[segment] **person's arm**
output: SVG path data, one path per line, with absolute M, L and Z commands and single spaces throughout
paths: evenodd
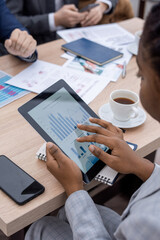
M 22 26 L 17 20 L 10 12 L 8 8 L 6 6 L 4 2 L 5 1 L 0 1 L 0 37 L 1 41 L 6 41 L 4 40 L 9 39 L 11 34 L 14 29 L 16 29 L 16 28 L 21 30 L 24 31 L 26 30 L 25 27 Z
M 19 57 L 20 59 L 25 61 L 28 62 L 33 62 L 37 60 L 37 55 L 38 55 L 36 50 L 36 42 L 31 35 L 29 35 L 25 28 L 22 26 L 10 12 L 3 1 L 1 1 L 0 6 L 0 38 L 3 43 L 4 41 L 4 44 L 6 48 L 9 53 Z
M 6 0 L 7 5 L 13 14 L 16 15 L 17 19 L 28 29 L 31 34 L 37 34 L 35 35 L 42 34 L 46 34 L 52 31 L 56 31 L 58 26 L 68 27 L 72 27 L 79 23 L 83 20 L 87 13 L 79 13 L 77 8 L 76 8 L 74 4 L 69 4 L 62 6 L 59 10 L 54 13 L 52 12 L 48 14 L 48 13 L 32 15 L 32 9 L 29 16 L 25 16 L 24 13 L 24 0 Z
M 66 213 L 72 230 L 74 239 L 82 239 L 86 240 L 97 239 L 111 239 L 104 227 L 101 217 L 97 211 L 96 207 L 87 193 L 83 190 L 82 175 L 78 166 L 61 151 L 55 144 L 51 143 L 47 143 L 46 154 L 47 152 L 47 160 L 46 164 L 48 169 L 62 185 L 64 188 L 68 197 L 65 206 Z M 107 165 L 121 173 L 127 174 L 128 173 L 134 173 L 144 181 L 145 181 L 151 176 L 154 169 L 154 164 L 142 158 L 138 157 L 132 149 L 128 145 L 123 139 L 123 135 L 122 130 L 103 120 L 99 119 L 91 118 L 90 122 L 100 126 L 82 125 L 78 125 L 79 129 L 94 133 L 97 133 L 95 134 L 79 138 L 77 141 L 82 142 L 97 142 L 104 145 L 108 146 L 111 150 L 111 155 L 105 152 L 99 148 L 91 144 L 89 148 L 94 155 L 107 164 Z
M 84 12 L 80 13 L 77 8 L 74 4 L 68 4 L 66 5 L 65 5 L 56 12 L 55 11 L 54 17 L 55 25 L 56 27 L 60 26 L 67 27 L 75 27 L 77 23 L 78 24 L 85 19 L 88 14 L 87 10 L 86 12 Z
M 94 118 L 91 118 L 90 121 L 91 123 L 95 123 L 99 125 L 100 126 L 92 126 L 82 125 L 78 124 L 78 128 L 86 131 L 96 133 L 91 135 L 82 137 L 76 140 L 79 142 L 96 142 L 100 144 L 103 144 L 107 146 L 111 149 L 111 154 L 108 154 L 98 147 L 94 145 L 89 145 L 89 149 L 92 153 L 94 155 L 101 160 L 107 165 L 117 171 L 124 174 L 134 174 L 138 177 L 143 181 L 146 181 L 151 175 L 154 169 L 154 164 L 148 160 L 140 157 L 131 149 L 125 141 L 119 138 L 115 135 L 110 131 L 108 131 L 108 127 L 109 123 L 103 120 Z
M 5 40 L 5 42 L 4 44 L 7 50 L 10 54 L 14 55 L 27 62 L 32 62 L 36 61 L 37 57 L 37 51 L 35 51 L 36 47 L 36 42 L 31 35 L 29 35 L 27 31 L 21 31 L 20 29 L 17 29 L 13 30 L 9 39 Z
M 94 240 L 92 239 L 101 240 L 111 240 L 111 238 L 109 234 L 106 230 L 102 221 L 102 219 L 93 201 L 87 192 L 83 190 L 79 191 L 77 191 L 71 194 L 68 198 L 65 204 L 65 210 L 67 217 L 68 220 L 73 233 L 73 239 Z
M 82 27 L 90 26 L 98 24 L 101 20 L 102 19 L 104 14 L 111 14 L 114 10 L 118 2 L 118 0 L 98 0 L 94 3 L 99 3 L 99 6 L 96 7 L 90 10 L 89 13 L 83 21 L 81 21 L 81 23 Z
M 108 14 L 111 14 L 114 10 L 115 9 L 118 3 L 119 0 L 97 0 L 101 2 L 108 4 L 109 8 L 108 11 L 106 13 Z M 108 2 L 108 1 L 110 1 Z M 106 1 L 107 1 L 107 2 Z M 108 2 L 108 3 L 107 2 Z M 110 2 L 110 3 L 109 3 Z
M 80 170 L 76 164 L 63 153 L 57 146 L 52 143 L 47 143 L 46 154 L 47 152 L 47 167 L 52 174 L 57 178 L 64 188 L 68 197 L 67 202 L 66 200 L 65 208 L 68 220 L 70 224 L 73 234 L 73 239 L 77 239 L 90 240 L 94 239 L 99 240 L 111 240 L 111 239 L 104 226 L 100 215 L 94 203 L 86 191 L 83 190 L 82 174 L 81 174 Z
M 160 195 L 160 165 L 155 164 L 155 167 L 153 172 L 149 179 L 141 185 L 141 186 L 133 195 L 127 208 L 122 215 L 122 219 L 121 223 L 117 229 L 115 233 L 115 238 L 118 239 L 136 240 L 135 239 L 141 240 L 150 239 L 155 240 L 159 239 L 160 234 L 159 221 L 159 203 L 157 203 L 157 199 L 159 199 Z
M 7 6 L 10 10 L 16 17 L 23 26 L 28 29 L 31 34 L 42 34 L 50 32 L 48 17 L 48 13 L 44 14 L 40 14 L 34 15 L 30 14 L 30 16 L 26 16 L 24 13 L 24 0 L 6 0 L 6 2 Z

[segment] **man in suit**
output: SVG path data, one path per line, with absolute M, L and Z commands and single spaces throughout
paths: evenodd
M 95 125 L 82 125 L 78 124 L 78 128 L 96 134 L 87 135 L 76 140 L 79 142 L 96 142 L 108 146 L 111 150 L 111 155 L 94 145 L 90 145 L 89 150 L 98 158 L 112 168 L 121 173 L 125 174 L 132 173 L 139 177 L 143 182 L 140 188 L 132 196 L 127 208 L 123 213 L 121 217 L 113 211 L 103 206 L 96 206 L 87 192 L 83 190 L 82 174 L 76 164 L 63 153 L 57 146 L 52 143 L 47 143 L 47 169 L 54 175 L 64 188 L 68 197 L 65 204 L 65 209 L 61 210 L 57 218 L 49 216 L 43 218 L 32 225 L 27 234 L 25 240 L 46 240 L 64 240 L 71 239 L 78 240 L 80 239 L 87 240 L 160 240 L 160 223 L 159 219 L 160 215 L 160 165 L 155 164 L 146 159 L 140 157 L 133 151 L 123 139 L 122 130 L 103 120 L 94 118 L 89 121 Z M 138 77 L 141 77 L 140 96 L 141 102 L 146 111 L 156 120 L 160 122 L 160 71 L 159 67 L 160 57 L 160 18 L 159 14 L 160 10 L 160 4 L 153 7 L 146 21 L 143 33 L 141 37 L 139 50 L 137 58 L 137 62 L 139 69 Z
M 36 42 L 31 35 L 29 35 L 25 28 L 18 22 L 14 16 L 10 13 L 5 4 L 3 0 L 0 3 L 0 41 L 5 44 L 4 45 L 8 52 L 13 55 L 17 56 L 23 60 L 30 62 L 36 61 L 37 57 L 37 52 L 35 51 L 36 47 Z M 3 55 L 3 49 L 1 46 L 0 51 L 0 55 Z
M 54 40 L 56 39 L 56 30 L 63 28 L 75 27 L 77 24 L 81 23 L 82 26 L 86 26 L 98 23 L 102 18 L 104 13 L 109 13 L 113 11 L 117 4 L 118 0 L 101 0 L 97 1 L 100 5 L 94 9 L 94 11 L 91 15 L 87 12 L 82 13 L 78 12 L 78 0 L 6 0 L 6 4 L 13 14 L 15 14 L 17 18 L 30 32 L 36 40 L 37 40 L 38 44 Z

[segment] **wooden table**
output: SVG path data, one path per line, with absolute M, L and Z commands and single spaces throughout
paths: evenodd
M 0 228 L 7 236 L 11 235 L 40 218 L 63 205 L 65 200 L 65 194 L 63 188 L 57 181 L 48 171 L 44 162 L 40 161 L 35 158 L 35 154 L 44 141 L 41 137 L 18 112 L 16 109 L 35 96 L 34 92 L 0 109 L 0 154 L 6 155 L 27 172 L 45 186 L 45 192 L 41 195 L 23 206 L 19 206 L 15 203 L 0 190 Z M 138 149 L 137 151 L 140 156 L 145 156 L 160 147 L 160 126 L 158 122 L 154 120 L 147 114 L 147 119 L 145 123 L 139 127 L 127 130 L 125 134 L 125 139 L 138 144 Z M 140 86 L 140 80 L 136 77 L 137 69 L 136 60 L 134 56 L 127 67 L 127 74 L 125 79 L 120 79 L 115 83 L 110 83 L 103 91 L 89 106 L 97 113 L 100 106 L 108 101 L 110 92 L 115 89 L 122 88 L 133 90 L 138 93 Z M 61 65 L 66 61 L 59 56 L 64 52 L 60 48 L 61 44 L 65 42 L 62 39 L 39 46 L 38 49 L 40 59 L 49 62 Z M 16 74 L 30 65 L 20 61 L 12 56 L 5 56 L 0 58 L 0 69 L 12 75 Z M 143 21 L 137 18 L 125 21 L 119 24 L 133 33 L 142 28 Z

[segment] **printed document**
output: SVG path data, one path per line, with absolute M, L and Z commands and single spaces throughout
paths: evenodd
M 134 41 L 134 36 L 116 23 L 111 23 L 113 24 L 96 25 L 96 26 L 85 27 L 69 29 L 65 30 L 61 30 L 57 32 L 59 36 L 63 38 L 66 42 L 70 42 L 78 39 L 83 37 L 91 40 L 99 43 L 103 40 L 106 44 L 106 46 L 112 46 L 112 47 L 118 44 L 121 45 L 128 44 Z
M 37 61 L 27 68 L 8 81 L 7 83 L 17 87 L 25 89 L 36 93 L 40 93 L 53 84 L 57 81 L 61 79 L 65 80 L 73 89 L 87 104 L 91 102 L 107 85 L 110 81 L 110 79 L 106 77 L 97 76 L 84 72 L 78 72 L 75 70 L 70 69 L 43 61 L 37 60 Z
M 10 76 L 4 72 L 2 71 L 0 71 L 0 108 L 6 105 L 19 98 L 24 96 L 25 95 L 29 93 L 29 92 L 24 90 L 20 88 L 14 87 L 7 84 L 6 83 L 10 78 L 11 80 L 11 76 Z

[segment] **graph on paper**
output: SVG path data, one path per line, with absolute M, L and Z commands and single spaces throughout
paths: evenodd
M 12 78 L 10 77 L 12 76 L 10 76 L 5 73 L 1 71 L 0 72 L 0 108 L 19 98 L 29 93 L 29 92 L 17 87 L 16 87 L 6 84 L 6 80 L 7 81 Z
M 99 160 L 93 155 L 92 155 L 88 148 L 92 144 L 99 146 L 104 150 L 107 150 L 107 147 L 94 143 L 81 143 L 76 141 L 77 138 L 83 136 L 92 134 L 78 129 L 76 124 L 85 124 L 90 125 L 89 119 L 90 115 L 86 111 L 64 88 L 62 88 L 54 94 L 42 102 L 34 108 L 28 112 L 29 114 L 38 124 L 53 140 L 72 160 L 76 162 L 80 169 L 85 173 Z

